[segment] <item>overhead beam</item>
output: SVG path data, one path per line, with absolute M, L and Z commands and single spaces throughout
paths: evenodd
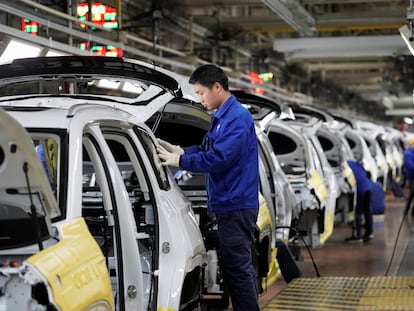
M 401 15 L 401 9 L 391 8 L 387 10 L 374 10 L 363 12 L 358 12 L 357 16 L 354 11 L 344 11 L 336 13 L 326 13 L 318 17 L 317 27 L 321 27 L 328 26 L 333 26 L 337 25 L 340 26 L 363 25 L 377 25 L 400 24 L 405 22 L 406 17 Z
M 335 62 L 322 62 L 308 63 L 310 62 L 303 63 L 303 67 L 310 71 L 310 72 L 315 71 L 343 71 L 364 70 L 378 70 L 376 71 L 383 70 L 394 66 L 388 62 L 380 61 L 355 62 L 342 61 L 337 61 Z
M 336 30 L 340 31 L 361 30 L 370 30 L 392 29 L 397 30 L 406 20 L 405 15 L 401 15 L 401 10 L 394 9 L 385 11 L 359 12 L 356 16 L 355 12 L 333 13 L 329 13 L 319 16 L 314 26 L 316 32 L 332 31 Z M 220 16 L 220 22 L 237 24 L 246 31 L 253 32 L 286 32 L 288 28 L 282 18 L 264 14 L 266 12 L 261 12 L 261 14 L 255 15 Z M 202 11 L 200 16 L 194 15 L 199 23 L 206 23 L 210 17 L 211 22 L 217 22 L 217 16 L 205 16 L 205 11 Z
M 198 1 L 190 0 L 181 0 L 180 2 L 180 6 L 186 9 L 197 8 L 205 8 L 208 6 L 213 6 L 213 5 L 218 7 L 231 6 L 255 6 L 259 5 L 259 1 L 249 0 L 225 0 L 220 1 L 202 0 L 196 0 Z
M 342 86 L 346 88 L 347 89 L 353 91 L 357 91 L 358 93 L 363 92 L 373 92 L 373 91 L 377 92 L 383 90 L 384 88 L 382 85 L 373 83 L 374 84 L 347 84 Z
M 303 4 L 305 5 L 324 4 L 355 4 L 360 3 L 363 1 L 359 0 L 302 0 Z M 388 0 L 364 0 L 363 2 L 366 3 L 385 3 L 389 4 L 391 2 Z
M 394 56 L 400 54 L 410 54 L 402 39 L 399 35 L 387 35 L 383 36 L 371 36 L 349 37 L 324 37 L 304 38 L 274 39 L 273 48 L 276 51 L 285 53 L 286 57 L 291 60 L 296 59 L 325 58 L 327 57 L 334 58 L 377 57 Z
M 376 82 L 374 83 L 382 82 L 383 78 L 380 76 L 378 71 L 373 72 L 369 71 L 365 71 L 345 72 L 338 73 L 336 72 L 328 71 L 324 74 L 326 78 L 335 78 L 339 80 L 340 81 L 353 81 L 355 82 L 360 81 L 364 81 L 365 83 Z
M 388 116 L 414 116 L 414 108 L 410 108 L 412 109 L 390 109 L 385 111 L 385 114 Z
M 413 96 L 405 96 L 401 97 L 393 96 L 389 96 L 387 97 L 392 103 L 394 108 L 407 108 L 407 105 L 409 109 L 410 108 L 414 106 L 414 100 Z

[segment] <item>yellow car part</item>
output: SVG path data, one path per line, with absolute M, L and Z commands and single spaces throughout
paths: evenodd
M 269 270 L 268 274 L 266 278 L 262 278 L 262 286 L 263 288 L 267 288 L 275 283 L 276 281 L 281 275 L 279 264 L 276 258 L 277 254 L 277 248 L 273 248 L 271 253 L 271 260 L 269 266 Z
M 350 166 L 346 163 L 344 166 L 343 171 L 344 172 L 342 172 L 345 177 L 346 180 L 351 187 L 355 187 L 356 186 L 356 182 L 355 177 Z
M 104 257 L 98 245 L 90 233 L 86 224 L 83 218 L 79 218 L 70 222 L 62 224 L 59 229 L 61 234 L 61 240 L 56 244 L 28 258 L 27 263 L 30 264 L 39 271 L 47 282 L 54 302 L 60 310 L 114 310 L 114 305 L 110 280 L 108 271 Z
M 332 235 L 334 226 L 334 216 L 332 211 L 325 210 L 325 224 L 324 231 L 321 235 L 320 233 L 320 243 L 323 244 L 327 241 L 328 238 Z
M 259 229 L 261 235 L 269 234 L 269 239 L 273 235 L 267 230 L 273 230 L 271 215 L 266 201 L 260 192 L 259 194 L 259 212 L 257 221 L 256 225 Z M 276 258 L 277 250 L 276 248 L 271 248 L 269 256 L 269 271 L 266 278 L 262 278 L 262 287 L 267 288 L 273 284 L 274 284 L 277 279 L 281 274 Z
M 259 211 L 257 220 L 256 225 L 261 233 L 266 227 L 270 227 L 272 230 L 272 222 L 270 212 L 266 201 L 261 193 L 259 193 Z
M 323 181 L 321 177 L 317 171 L 315 170 L 313 170 L 309 179 L 308 178 L 308 183 L 313 187 L 316 195 L 320 201 L 325 201 L 327 198 L 327 190 Z
M 311 176 L 308 180 L 309 184 L 314 188 L 316 194 L 320 201 L 326 200 L 328 196 L 327 194 L 327 190 L 319 173 L 315 170 L 311 172 Z M 325 217 L 324 230 L 320 237 L 320 244 L 324 244 L 331 235 L 333 231 L 334 217 L 333 212 L 325 208 Z

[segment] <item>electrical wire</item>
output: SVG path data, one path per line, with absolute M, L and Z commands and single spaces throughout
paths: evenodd
M 305 240 L 298 229 L 290 226 L 278 226 L 277 225 L 276 230 L 281 229 L 288 229 L 293 230 L 296 234 L 296 236 L 300 237 L 305 247 L 306 248 L 312 262 L 313 266 L 315 270 L 316 276 L 319 278 L 321 276 L 320 273 L 310 249 Z
M 401 220 L 394 245 L 393 251 L 385 273 L 385 276 L 387 276 L 389 272 L 395 255 L 396 249 L 400 235 L 404 222 L 407 217 L 408 213 L 413 202 L 414 196 L 414 188 L 413 188 L 410 193 L 409 199 L 407 201 L 405 209 L 402 220 Z M 275 230 L 282 229 L 288 229 L 293 230 L 296 234 L 297 237 L 300 237 L 304 245 L 308 252 L 310 257 L 317 276 L 318 277 L 320 277 L 319 269 L 318 268 L 309 247 L 306 242 L 302 235 L 300 234 L 299 230 L 293 227 L 287 226 L 278 226 Z
M 396 249 L 401 231 L 405 220 L 407 216 L 413 201 L 414 197 L 414 188 L 412 188 L 408 199 L 406 205 L 402 220 L 401 220 L 394 245 L 391 257 L 386 270 L 385 275 L 386 276 L 387 276 L 389 272 L 395 255 Z
M 28 163 L 24 161 L 23 166 L 23 170 L 26 182 L 27 188 L 28 186 L 28 191 L 30 202 L 31 217 L 33 221 L 35 230 L 36 232 L 36 236 L 38 243 L 39 251 L 43 251 L 43 246 L 41 232 L 39 221 L 37 214 L 36 208 L 33 201 L 33 192 L 32 194 L 28 173 Z

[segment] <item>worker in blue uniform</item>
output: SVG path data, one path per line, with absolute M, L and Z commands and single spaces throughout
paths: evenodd
M 47 162 L 44 150 L 43 144 L 39 141 L 35 141 L 36 144 L 35 149 L 38 155 L 42 165 L 45 171 L 47 176 L 49 177 L 49 170 L 47 164 Z
M 408 142 L 408 148 L 404 151 L 403 158 L 403 164 L 406 181 L 408 182 L 408 186 L 411 191 L 414 187 L 414 137 L 411 137 Z
M 258 296 L 258 287 L 256 279 L 256 273 L 252 263 L 251 247 L 253 234 L 258 215 L 259 201 L 258 196 L 259 188 L 258 155 L 257 141 L 253 119 L 249 111 L 239 103 L 229 90 L 228 79 L 223 70 L 215 65 L 207 64 L 199 67 L 193 72 L 189 80 L 200 99 L 201 104 L 207 109 L 215 111 L 211 118 L 210 128 L 200 145 L 187 147 L 182 147 L 159 140 L 158 153 L 163 164 L 179 167 L 194 172 L 206 173 L 206 180 L 209 212 L 215 214 L 217 220 L 223 279 L 228 288 L 232 304 L 233 310 L 238 311 L 259 311 Z
M 411 210 L 411 214 L 414 215 L 414 209 L 412 208 L 411 207 L 411 203 L 413 199 L 414 195 L 414 137 L 411 137 L 408 141 L 408 148 L 406 148 L 403 154 L 403 164 L 405 180 L 408 185 L 409 190 L 410 188 L 410 193 L 408 201 L 409 203 L 407 206 L 406 212 L 404 213 L 408 213 L 410 209 Z
M 348 161 L 349 166 L 352 170 L 356 180 L 356 185 L 357 199 L 356 206 L 354 214 L 353 235 L 345 239 L 346 242 L 353 241 L 369 241 L 374 237 L 373 232 L 373 214 L 371 205 L 372 183 L 373 183 L 369 177 L 367 172 L 363 166 L 359 161 Z M 363 236 L 361 236 L 362 218 L 362 214 L 364 217 L 364 225 L 365 231 Z

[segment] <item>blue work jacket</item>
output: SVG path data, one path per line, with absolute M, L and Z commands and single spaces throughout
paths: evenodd
M 404 168 L 406 176 L 409 179 L 414 179 L 414 148 L 412 147 L 408 147 L 404 152 L 403 158 L 404 160 Z
M 193 172 L 206 173 L 206 184 L 208 196 L 208 207 L 210 213 L 221 213 L 233 210 L 259 207 L 258 194 L 259 188 L 258 155 L 257 139 L 253 120 L 250 112 L 239 103 L 233 95 L 215 112 L 211 119 L 210 129 L 206 134 L 201 145 L 182 148 L 186 151 L 180 158 L 180 167 Z
M 361 163 L 354 161 L 347 161 L 349 165 L 353 172 L 356 181 L 357 195 L 362 195 L 366 193 L 364 192 L 371 191 L 372 183 L 367 174 L 367 172 Z

